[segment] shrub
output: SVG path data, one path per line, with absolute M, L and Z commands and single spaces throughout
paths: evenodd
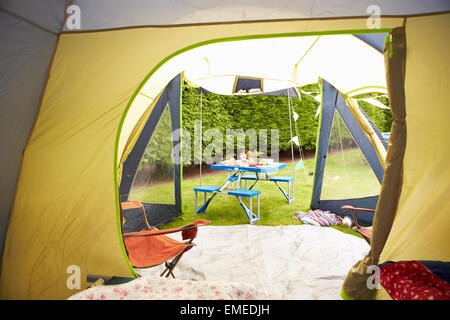
M 279 129 L 279 151 L 290 149 L 290 131 L 288 101 L 288 97 L 281 97 L 250 95 L 236 95 L 230 96 L 211 93 L 203 94 L 202 96 L 202 124 L 203 132 L 212 128 L 218 129 L 225 139 L 227 129 L 237 130 L 241 128 L 244 132 L 249 129 L 255 129 L 257 133 L 262 129 L 267 130 L 267 151 L 271 150 L 271 143 L 270 139 L 271 129 Z M 317 131 L 319 120 L 314 118 L 319 104 L 313 97 L 302 93 L 300 102 L 298 98 L 291 98 L 294 110 L 299 116 L 297 122 L 298 136 L 304 150 L 309 150 L 315 149 Z M 183 87 L 182 102 L 183 113 L 182 125 L 194 138 L 194 128 L 195 122 L 200 120 L 200 96 L 198 89 L 185 82 Z M 194 139 L 191 139 L 191 159 L 193 159 L 194 151 Z M 292 120 L 293 137 L 296 135 L 295 124 Z M 308 89 L 318 90 L 316 86 L 312 85 Z M 211 142 L 203 142 L 203 149 Z M 226 146 L 224 142 L 224 156 Z M 248 148 L 248 140 L 245 147 Z

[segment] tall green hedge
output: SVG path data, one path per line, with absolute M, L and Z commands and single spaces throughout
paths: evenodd
M 369 117 L 374 123 L 376 125 L 380 132 L 390 132 L 392 123 L 392 113 L 390 109 L 381 109 L 372 105 L 372 104 L 360 100 L 358 102 L 360 106 Z M 385 97 L 376 97 L 378 100 L 387 106 L 389 106 L 389 100 Z
M 257 96 L 253 95 L 221 95 L 212 93 L 204 94 L 202 96 L 202 126 L 203 132 L 211 128 L 217 128 L 222 134 L 224 139 L 223 154 L 225 158 L 225 138 L 227 129 L 241 130 L 256 129 L 254 130 L 266 129 L 268 138 L 268 151 L 270 152 L 271 144 L 270 137 L 271 129 L 279 129 L 279 151 L 290 149 L 290 132 L 288 102 L 288 97 Z M 301 93 L 301 99 L 291 98 L 295 112 L 300 116 L 296 122 L 300 142 L 304 150 L 314 150 L 316 146 L 316 140 L 319 121 L 319 117 L 315 118 L 316 113 L 319 103 L 313 97 L 320 93 L 318 84 L 312 84 L 299 88 L 310 94 Z M 191 138 L 191 162 L 194 163 L 194 128 L 195 122 L 200 120 L 200 95 L 197 88 L 186 81 L 183 86 L 182 99 L 182 127 L 190 133 Z M 369 116 L 381 132 L 389 132 L 392 120 L 390 110 L 381 109 L 360 100 L 360 106 Z M 203 150 L 212 142 L 203 140 Z M 380 101 L 388 105 L 387 99 L 380 97 Z M 293 121 L 293 136 L 297 135 Z M 248 149 L 248 140 L 245 145 Z
M 269 154 L 271 147 L 271 129 L 278 129 L 279 135 L 279 151 L 290 149 L 290 131 L 288 101 L 288 97 L 281 97 L 242 95 L 229 96 L 209 93 L 202 95 L 202 126 L 203 132 L 211 128 L 215 128 L 222 132 L 224 140 L 224 148 L 223 152 L 225 156 L 225 138 L 227 129 L 237 130 L 241 128 L 244 132 L 250 129 L 255 129 L 257 134 L 261 128 L 267 130 L 267 147 Z M 302 101 L 292 98 L 293 108 L 299 116 L 297 123 L 298 132 L 302 147 L 306 150 L 314 149 L 315 145 L 318 125 L 318 118 L 314 119 L 319 103 L 311 96 L 302 94 Z M 197 90 L 186 82 L 183 87 L 182 102 L 183 109 L 182 124 L 183 128 L 189 131 L 191 136 L 191 155 L 193 160 L 194 148 L 194 128 L 195 122 L 200 120 L 200 95 Z M 203 149 L 212 142 L 203 141 Z M 295 136 L 295 127 L 293 121 L 293 135 Z M 248 140 L 245 145 L 248 149 Z

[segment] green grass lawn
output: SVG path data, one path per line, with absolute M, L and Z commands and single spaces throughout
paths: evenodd
M 324 174 L 324 182 L 322 188 L 321 198 L 330 200 L 337 199 L 343 199 L 354 198 L 378 195 L 380 190 L 380 185 L 375 175 L 359 150 L 360 149 L 348 151 L 344 153 L 328 154 Z
M 304 160 L 305 168 L 295 171 L 295 201 L 289 204 L 274 182 L 259 181 L 253 189 L 261 190 L 260 205 L 261 219 L 255 224 L 268 226 L 302 224 L 292 216 L 299 210 L 308 211 L 312 194 L 313 176 L 309 176 L 308 172 L 314 168 L 314 159 Z M 227 225 L 248 224 L 249 220 L 235 197 L 226 195 L 216 195 L 204 214 L 195 216 L 195 193 L 192 188 L 199 186 L 199 178 L 183 179 L 182 191 L 183 214 L 161 229 L 181 226 L 197 219 L 208 219 L 215 225 L 223 226 Z M 338 159 L 333 162 L 333 158 L 342 157 L 343 154 L 329 155 L 325 175 L 332 175 L 332 181 L 335 176 L 340 175 L 336 183 L 342 184 L 360 185 L 359 193 L 377 194 L 379 187 L 361 180 L 364 175 L 358 159 L 360 155 L 352 151 L 346 153 L 346 158 L 355 160 L 346 162 L 346 171 L 351 173 L 348 177 L 344 177 L 342 170 L 338 170 L 340 165 Z M 148 188 L 132 191 L 129 199 L 158 203 L 173 203 L 173 183 L 164 183 Z M 218 174 L 213 174 L 202 177 L 202 184 L 206 185 L 223 186 L 229 174 L 218 171 Z M 287 167 L 273 174 L 275 175 L 292 176 L 292 163 L 287 163 Z M 358 236 L 354 231 L 338 226 L 338 230 Z M 203 204 L 203 195 L 199 192 L 198 207 Z M 280 184 L 287 192 L 287 183 Z M 253 201 L 254 212 L 256 208 L 256 197 Z M 249 199 L 244 199 L 246 206 Z M 247 187 L 253 182 L 248 181 Z

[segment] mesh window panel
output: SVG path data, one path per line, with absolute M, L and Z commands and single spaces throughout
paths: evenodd
M 328 152 L 326 159 L 321 197 L 321 199 L 328 200 L 346 199 L 378 195 L 380 190 L 380 185 L 376 177 L 368 163 L 346 126 L 338 112 L 334 114 L 330 136 Z
M 170 113 L 168 105 L 166 105 L 165 109 L 157 126 L 150 139 L 139 165 L 130 193 L 130 199 L 137 200 L 149 203 L 175 204 L 174 183 L 174 167 L 172 155 L 172 131 Z

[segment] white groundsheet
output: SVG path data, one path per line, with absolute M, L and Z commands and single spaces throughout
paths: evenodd
M 306 225 L 276 226 L 238 225 L 234 226 L 208 226 L 199 228 L 198 235 L 194 241 L 197 245 L 184 255 L 175 269 L 174 274 L 178 279 L 195 280 L 242 282 L 254 285 L 259 293 L 259 299 L 286 300 L 308 300 L 325 299 L 330 300 L 341 299 L 340 292 L 342 284 L 350 268 L 370 250 L 369 245 L 362 239 L 339 231 L 332 228 Z M 163 269 L 162 265 L 154 268 L 142 269 L 137 269 L 137 273 L 141 275 L 158 275 Z

